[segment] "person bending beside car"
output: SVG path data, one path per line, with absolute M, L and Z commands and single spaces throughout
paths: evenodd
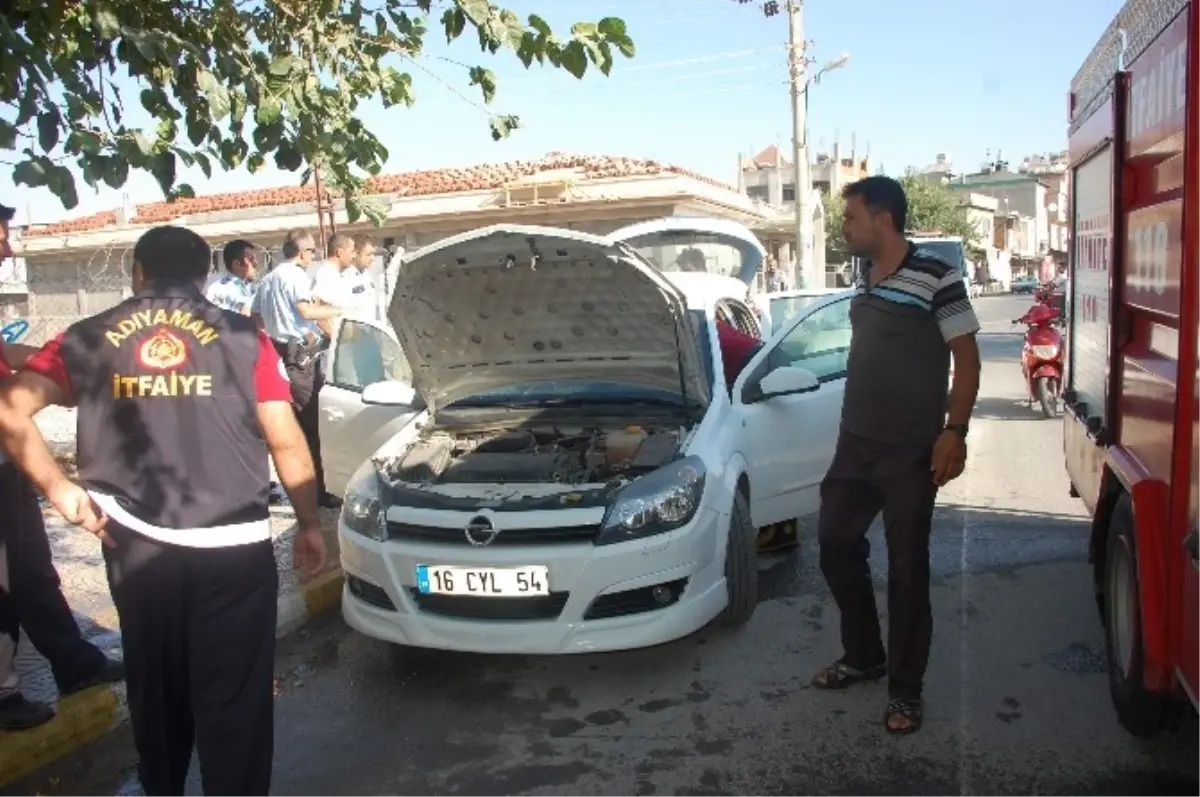
M 890 734 L 914 733 L 923 721 L 922 689 L 932 637 L 929 546 L 933 510 L 938 488 L 959 476 L 965 467 L 967 429 L 979 386 L 980 358 L 975 336 L 980 327 L 959 269 L 906 240 L 907 202 L 902 186 L 890 177 L 873 176 L 848 185 L 843 191 L 845 206 L 842 228 L 850 253 L 867 260 L 859 274 L 850 312 L 852 332 L 840 432 L 833 460 L 823 481 L 818 528 L 821 568 L 841 613 L 842 657 L 816 674 L 811 683 L 816 689 L 837 690 L 887 676 L 889 696 L 883 724 Z M 884 648 L 869 565 L 866 535 L 871 522 L 883 511 L 888 557 L 888 645 Z M 946 408 L 951 355 L 956 371 Z
M 763 341 L 756 337 L 743 332 L 724 320 L 717 319 L 716 323 L 719 349 L 720 347 L 727 389 L 731 389 L 738 376 L 749 361 L 763 345 Z

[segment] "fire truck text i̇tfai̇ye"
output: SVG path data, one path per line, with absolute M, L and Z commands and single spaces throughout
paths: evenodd
M 1110 689 L 1120 723 L 1133 733 L 1148 737 L 1159 730 L 1173 703 L 1197 700 L 1198 616 L 1197 510 L 1197 411 L 1200 274 L 1197 265 L 1198 201 L 1198 0 L 1128 0 L 1071 83 L 1069 132 L 1071 241 L 1064 430 L 1065 461 L 1073 488 L 1093 515 L 1090 558 L 1106 633 Z

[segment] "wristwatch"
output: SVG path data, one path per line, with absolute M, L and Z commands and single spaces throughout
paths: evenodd
M 946 430 L 956 432 L 964 439 L 968 436 L 969 427 L 969 423 L 947 423 L 944 428 Z

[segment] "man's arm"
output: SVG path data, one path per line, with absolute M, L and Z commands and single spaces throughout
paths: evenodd
M 258 419 L 281 482 L 288 495 L 301 528 L 309 526 L 315 527 L 319 524 L 318 501 L 314 464 L 304 436 L 290 405 L 290 399 L 267 401 L 260 400 L 258 407 Z
M 963 424 L 968 423 L 976 401 L 980 381 L 981 361 L 976 338 L 980 325 L 963 282 L 963 274 L 957 270 L 951 270 L 940 282 L 933 299 L 933 311 L 941 333 L 951 352 L 953 359 L 954 380 L 951 389 L 947 420 L 948 424 Z
M 981 376 L 981 358 L 975 333 L 968 333 L 952 339 L 948 343 L 953 359 L 954 374 L 950 392 L 947 420 L 947 424 L 964 424 L 968 423 L 977 399 Z
M 46 496 L 53 496 L 68 480 L 55 460 L 33 419 L 36 413 L 48 406 L 68 403 L 67 391 L 52 379 L 40 373 L 20 371 L 5 381 L 0 390 L 0 444 L 11 459 Z
M 4 358 L 11 369 L 20 369 L 30 357 L 39 350 L 35 347 L 17 343 L 4 343 L 3 348 Z
M 257 335 L 258 347 L 254 375 L 259 423 L 282 483 L 289 496 L 301 526 L 318 523 L 318 499 L 315 480 L 315 467 L 305 439 L 291 406 L 291 386 L 286 370 L 269 337 L 262 330 Z

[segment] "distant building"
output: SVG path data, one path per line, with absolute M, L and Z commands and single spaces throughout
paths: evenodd
M 751 198 L 770 209 L 774 220 L 769 228 L 759 231 L 769 252 L 782 264 L 794 263 L 794 205 L 796 197 L 795 172 L 792 162 L 783 155 L 778 146 L 772 145 L 751 157 L 739 154 L 739 188 Z M 831 153 L 817 153 L 809 168 L 813 194 L 811 201 L 814 216 L 813 233 L 813 258 L 818 268 L 836 264 L 825 264 L 825 222 L 822 195 L 839 191 L 846 185 L 872 174 L 869 153 L 859 158 L 852 142 L 848 158 L 836 140 Z M 826 268 L 826 285 L 836 284 L 832 273 Z

